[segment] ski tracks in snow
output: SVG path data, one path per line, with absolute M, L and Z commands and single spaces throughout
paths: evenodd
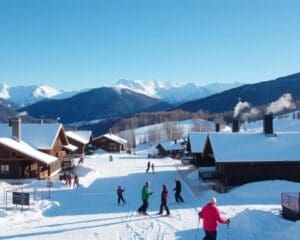
M 126 221 L 125 228 L 122 235 L 119 232 L 118 240 L 132 239 L 133 240 L 162 240 L 175 239 L 175 235 L 176 229 L 169 223 L 168 223 L 170 219 L 175 219 L 178 221 L 177 217 L 178 214 L 171 218 L 158 215 L 140 215 L 134 212 L 130 212 L 123 220 Z

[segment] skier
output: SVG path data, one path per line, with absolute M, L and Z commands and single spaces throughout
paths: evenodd
M 68 184 L 71 188 L 72 185 L 72 177 L 70 173 L 67 178 Z
M 146 172 L 147 174 L 150 169 L 151 163 L 150 161 L 149 161 L 148 160 Z
M 154 163 L 151 164 L 152 173 L 154 174 Z
M 82 154 L 81 153 L 80 158 L 78 164 L 78 165 L 82 163 L 83 165 L 84 159 L 84 155 Z
M 168 197 L 168 190 L 166 185 L 164 183 L 162 186 L 163 189 L 161 195 L 161 201 L 160 210 L 158 214 L 162 214 L 163 213 L 163 209 L 164 207 L 167 213 L 166 217 L 167 216 L 171 215 L 170 214 L 170 213 L 169 209 L 167 205 Z
M 139 207 L 138 212 L 142 214 L 147 215 L 147 212 L 146 212 L 149 205 L 149 202 L 148 202 L 150 195 L 154 194 L 153 193 L 150 189 L 150 183 L 148 180 L 145 185 L 143 187 L 141 192 L 141 196 L 142 198 L 143 204 Z
M 112 162 L 113 160 L 113 156 L 111 155 L 109 155 L 109 161 Z
M 181 194 L 181 182 L 177 179 L 175 179 L 175 188 L 172 190 L 175 191 L 175 199 L 177 203 L 181 202 L 185 202 L 184 201 L 180 194 Z
M 119 206 L 121 201 L 122 201 L 124 206 L 125 202 L 125 201 L 123 197 L 123 192 L 126 190 L 121 188 L 123 187 L 119 186 L 118 185 L 117 192 L 118 200 L 118 204 Z
M 75 173 L 74 179 L 73 188 L 78 187 L 79 187 L 79 176 L 76 174 Z
M 215 197 L 212 197 L 209 203 L 205 206 L 202 209 L 199 213 L 199 221 L 201 217 L 203 220 L 203 228 L 205 232 L 205 236 L 202 240 L 216 240 L 217 236 L 217 223 L 228 224 L 229 226 L 230 220 L 230 219 L 224 220 L 220 215 L 220 213 L 217 207 L 216 208 L 216 203 L 217 201 Z

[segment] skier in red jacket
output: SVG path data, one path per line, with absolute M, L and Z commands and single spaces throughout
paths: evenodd
M 226 220 L 220 216 L 220 212 L 216 206 L 216 198 L 212 197 L 209 203 L 205 206 L 202 209 L 199 213 L 199 218 L 203 218 L 203 228 L 205 232 L 205 236 L 202 240 L 216 240 L 217 236 L 217 223 L 227 224 L 231 223 L 229 219 Z

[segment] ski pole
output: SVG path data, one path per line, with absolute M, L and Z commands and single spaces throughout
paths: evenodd
M 229 223 L 228 221 L 227 228 L 227 240 L 229 240 Z
M 199 218 L 198 222 L 196 234 L 194 240 L 198 239 L 199 232 L 200 224 L 200 220 Z

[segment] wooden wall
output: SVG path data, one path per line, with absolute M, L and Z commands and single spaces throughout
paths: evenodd
M 297 162 L 270 162 L 248 163 L 216 163 L 217 170 L 220 175 L 220 181 L 226 186 L 234 186 L 256 181 L 271 180 L 279 179 L 300 182 L 300 160 Z

